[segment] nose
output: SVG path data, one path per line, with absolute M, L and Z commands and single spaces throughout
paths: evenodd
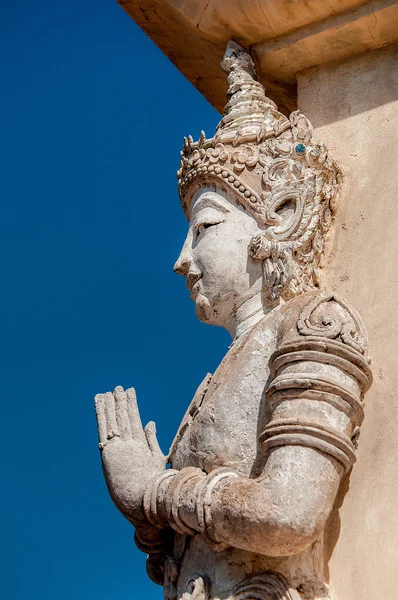
M 187 277 L 189 271 L 192 263 L 192 257 L 191 250 L 189 245 L 189 241 L 190 240 L 186 239 L 182 248 L 179 256 L 174 266 L 174 272 L 183 276 Z

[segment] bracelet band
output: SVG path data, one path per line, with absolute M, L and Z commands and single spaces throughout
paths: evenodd
M 211 509 L 212 497 L 218 485 L 223 481 L 226 483 L 226 480 L 238 477 L 236 473 L 227 468 L 220 468 L 213 471 L 202 481 L 197 485 L 196 515 L 199 531 L 207 541 L 211 544 L 214 549 L 219 550 L 225 549 L 228 545 L 220 541 L 217 537 L 211 514 Z
M 320 339 L 315 337 L 286 342 L 283 344 L 271 355 L 270 362 L 271 371 L 275 373 L 280 367 L 288 362 L 294 362 L 304 360 L 309 360 L 333 365 L 341 369 L 355 378 L 361 385 L 363 393 L 367 391 L 371 385 L 373 380 L 372 373 L 369 366 L 370 361 L 356 350 L 332 339 Z
M 183 522 L 179 515 L 180 499 L 181 492 L 185 484 L 192 479 L 201 476 L 204 478 L 205 474 L 201 469 L 194 467 L 186 467 L 176 475 L 171 483 L 170 483 L 166 494 L 165 507 L 166 516 L 170 526 L 182 535 L 187 535 L 194 536 L 197 532 Z
M 314 448 L 333 457 L 343 465 L 346 472 L 352 467 L 356 460 L 354 445 L 348 436 L 337 431 L 320 423 L 302 422 L 292 419 L 285 419 L 287 420 L 272 421 L 266 426 L 260 437 L 260 442 L 267 448 L 284 445 L 300 445 Z
M 168 469 L 159 477 L 148 485 L 144 495 L 143 504 L 144 513 L 148 521 L 157 528 L 162 528 L 163 524 L 158 516 L 158 492 L 161 485 L 165 480 L 171 477 L 175 477 L 179 472 L 173 469 Z

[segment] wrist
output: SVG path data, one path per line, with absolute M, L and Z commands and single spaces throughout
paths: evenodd
M 193 467 L 186 467 L 176 474 L 169 482 L 167 489 L 164 489 L 164 515 L 170 525 L 179 533 L 185 535 L 195 535 L 199 530 L 196 507 L 197 503 L 198 491 L 206 477 L 206 475 L 201 469 Z
M 143 507 L 146 518 L 154 527 L 161 528 L 169 526 L 182 535 L 194 535 L 198 530 L 196 515 L 196 485 L 205 478 L 205 473 L 198 468 L 188 467 L 180 471 L 169 469 L 159 477 L 152 480 L 148 486 L 144 496 Z
M 150 481 L 146 488 L 143 499 L 143 510 L 147 521 L 157 528 L 161 529 L 168 526 L 165 509 L 165 494 L 168 488 L 170 482 L 178 473 L 178 471 L 173 469 L 168 469 L 159 476 L 157 476 Z
M 216 469 L 208 475 L 198 468 L 188 467 L 178 471 L 171 469 L 150 483 L 144 497 L 144 510 L 148 521 L 158 528 L 170 526 L 181 535 L 194 535 L 199 532 L 214 545 L 220 545 L 221 541 L 218 536 L 211 515 L 211 509 L 214 496 L 231 478 L 236 478 L 237 474 L 226 468 Z

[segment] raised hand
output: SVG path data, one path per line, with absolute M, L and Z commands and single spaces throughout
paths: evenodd
M 166 459 L 157 443 L 155 422 L 151 422 L 143 429 L 137 405 L 135 390 L 131 388 L 125 391 L 120 385 L 112 393 L 98 394 L 95 398 L 95 403 L 102 464 L 105 477 L 109 492 L 116 506 L 128 520 L 137 526 L 145 520 L 142 504 L 144 494 L 149 481 L 164 470 L 166 465 Z

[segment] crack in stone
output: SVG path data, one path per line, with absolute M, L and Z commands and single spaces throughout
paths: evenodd
M 276 36 L 276 34 L 271 25 L 263 9 L 261 2 L 261 0 L 258 0 L 258 5 L 262 13 L 265 20 L 266 20 L 267 24 L 269 27 L 274 37 Z
M 373 0 L 371 0 L 370 5 L 371 3 L 372 9 L 372 15 L 374 19 L 374 26 L 372 31 L 369 26 L 369 32 L 371 37 L 377 45 L 378 43 L 378 42 L 376 38 L 375 38 L 373 34 L 377 26 L 377 18 L 376 14 Z
M 204 8 L 196 26 L 199 30 L 202 21 L 207 10 L 211 1 L 212 0 L 208 0 L 205 7 Z
M 325 1 L 330 9 L 332 14 L 332 15 L 336 15 L 336 13 L 332 5 L 331 5 L 329 0 L 325 0 Z

